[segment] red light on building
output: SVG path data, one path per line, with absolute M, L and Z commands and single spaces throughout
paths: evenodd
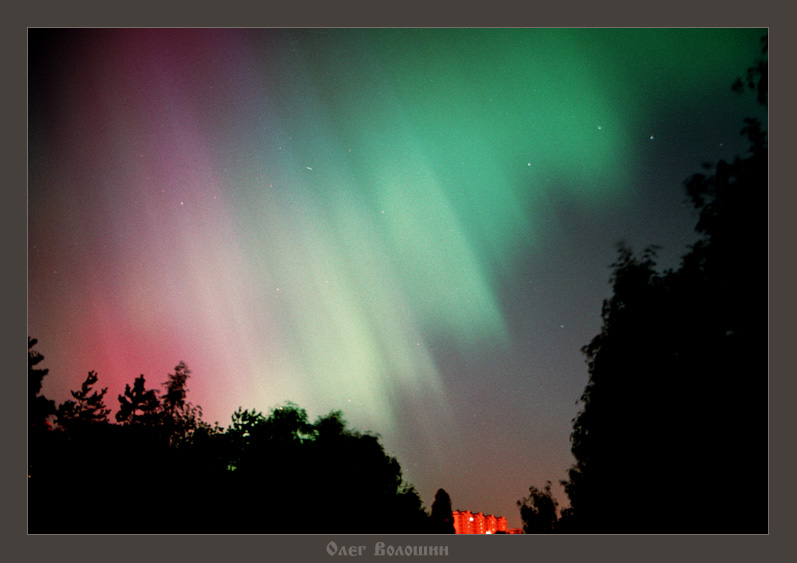
M 460 534 L 486 534 L 509 533 L 507 522 L 504 517 L 497 517 L 493 515 L 485 515 L 479 512 L 475 513 L 468 511 L 458 511 L 453 511 L 455 533 Z

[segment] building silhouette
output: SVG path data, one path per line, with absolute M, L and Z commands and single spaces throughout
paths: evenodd
M 452 512 L 454 520 L 455 534 L 514 534 L 521 533 L 520 529 L 509 529 L 506 518 L 502 516 L 497 517 L 491 514 L 486 515 L 480 512 L 474 513 L 467 511 L 456 510 Z

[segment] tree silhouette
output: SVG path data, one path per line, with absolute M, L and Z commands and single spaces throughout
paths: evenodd
M 581 400 L 584 406 L 573 422 L 572 449 L 576 462 L 563 483 L 572 508 L 567 518 L 570 531 L 625 533 L 759 533 L 767 531 L 767 284 L 767 135 L 756 120 L 748 119 L 742 132 L 751 143 L 748 155 L 719 163 L 685 181 L 686 191 L 699 213 L 696 229 L 701 237 L 683 258 L 679 269 L 658 273 L 654 247 L 638 256 L 622 245 L 611 275 L 612 297 L 603 303 L 601 332 L 584 348 L 590 376 Z M 760 99 L 766 101 L 766 60 L 750 72 Z M 692 497 L 700 498 L 701 510 L 694 510 Z M 623 501 L 623 490 L 633 502 Z
M 206 432 L 211 429 L 202 419 L 202 408 L 194 405 L 186 400 L 188 392 L 187 382 L 191 372 L 182 360 L 175 368 L 173 374 L 168 374 L 168 380 L 163 384 L 165 390 L 160 399 L 162 422 L 169 436 L 170 441 L 174 444 L 184 444 L 190 441 L 194 433 L 201 429 Z
M 75 425 L 107 423 L 110 409 L 105 407 L 104 398 L 107 388 L 96 391 L 92 387 L 97 383 L 98 379 L 96 372 L 90 371 L 80 390 L 70 392 L 75 400 L 67 400 L 58 407 L 57 416 L 58 424 L 65 428 L 75 427 Z
M 442 488 L 437 491 L 431 508 L 430 523 L 430 528 L 432 533 L 455 533 L 454 521 L 451 498 L 447 492 Z
M 162 385 L 167 389 L 161 398 L 163 411 L 168 418 L 178 418 L 184 411 L 186 407 L 187 387 L 187 381 L 190 376 L 190 371 L 184 362 L 181 361 L 175 368 L 175 374 L 168 374 L 168 380 Z
M 310 422 L 306 411 L 293 403 L 285 403 L 265 415 L 255 410 L 237 409 L 227 430 L 201 421 L 201 409 L 187 401 L 189 370 L 182 361 L 168 377 L 161 395 L 148 387 L 142 374 L 118 396 L 120 407 L 114 424 L 107 422 L 109 411 L 104 402 L 107 389 L 96 390 L 98 375 L 93 371 L 58 411 L 59 431 L 49 431 L 45 425 L 29 435 L 29 532 L 34 533 L 416 533 L 428 531 L 428 518 L 416 489 L 403 479 L 399 461 L 385 452 L 378 435 L 350 430 L 338 410 Z M 46 370 L 34 368 L 42 359 L 32 348 L 36 341 L 29 339 L 29 373 L 31 397 L 38 397 Z M 92 491 L 112 491 L 116 500 L 112 516 L 91 499 Z M 213 517 L 194 518 L 199 513 Z
M 272 410 L 268 417 L 259 412 L 238 409 L 225 436 L 229 461 L 227 475 L 229 497 L 220 501 L 231 517 L 224 523 L 237 532 L 254 533 L 374 533 L 424 531 L 427 519 L 416 490 L 403 480 L 398 460 L 386 454 L 377 436 L 348 429 L 340 411 L 334 411 L 310 423 L 307 412 L 292 403 L 287 403 Z M 228 499 L 247 498 L 251 503 L 227 503 Z
M 764 35 L 761 39 L 762 47 L 761 56 L 757 62 L 752 66 L 748 68 L 744 77 L 740 77 L 733 83 L 732 90 L 739 92 L 743 92 L 746 88 L 756 92 L 757 96 L 757 101 L 762 105 L 766 105 L 768 100 L 768 66 L 767 62 L 768 42 L 768 36 Z
M 145 384 L 145 376 L 142 374 L 135 379 L 133 389 L 126 383 L 124 394 L 118 396 L 120 407 L 115 416 L 118 423 L 125 424 L 138 424 L 152 426 L 159 422 L 159 417 L 160 403 L 155 389 L 146 389 Z
M 45 430 L 49 429 L 49 418 L 57 412 L 53 401 L 46 398 L 41 393 L 44 377 L 48 374 L 49 370 L 35 367 L 43 361 L 44 356 L 32 347 L 37 344 L 38 340 L 28 337 L 28 416 L 30 429 L 34 431 L 39 430 Z
M 555 530 L 558 519 L 557 511 L 558 503 L 552 494 L 551 487 L 551 482 L 547 481 L 543 490 L 533 486 L 529 487 L 529 496 L 517 501 L 523 523 L 523 531 L 527 534 L 537 534 L 550 533 Z
M 57 473 L 57 436 L 51 430 L 49 419 L 56 412 L 54 402 L 48 399 L 41 394 L 43 379 L 48 373 L 48 369 L 36 368 L 43 360 L 43 355 L 33 348 L 38 340 L 28 337 L 28 448 L 27 453 L 29 497 L 36 500 L 41 499 L 43 503 L 52 501 L 52 496 L 47 484 L 51 476 Z

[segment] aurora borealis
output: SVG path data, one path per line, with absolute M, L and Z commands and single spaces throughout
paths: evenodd
M 237 406 L 265 411 L 289 399 L 316 416 L 338 408 L 354 428 L 378 432 L 428 506 L 440 486 L 450 493 L 454 507 L 506 516 L 511 526 L 520 525 L 515 503 L 531 486 L 561 479 L 572 462 L 568 438 L 588 373 L 579 350 L 597 333 L 616 241 L 624 240 L 637 249 L 659 243 L 663 266 L 673 265 L 693 240 L 694 217 L 681 183 L 704 162 L 732 157 L 746 148 L 739 134 L 743 118 L 762 114 L 752 98 L 731 93 L 730 85 L 758 56 L 762 29 L 635 29 L 170 29 L 76 30 L 31 29 L 29 35 L 28 329 L 50 370 L 43 393 L 60 403 L 95 369 L 114 409 L 125 384 L 144 373 L 149 387 L 158 386 L 181 359 L 192 369 L 189 400 L 204 407 L 205 419 L 226 425 Z

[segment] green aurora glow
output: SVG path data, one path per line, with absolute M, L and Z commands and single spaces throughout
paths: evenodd
M 29 330 L 52 367 L 45 394 L 62 402 L 92 368 L 114 396 L 140 372 L 156 383 L 182 358 L 193 369 L 192 394 L 210 419 L 225 422 L 238 406 L 263 410 L 292 399 L 315 415 L 340 408 L 355 427 L 379 431 L 427 500 L 443 485 L 462 507 L 514 517 L 514 503 L 533 483 L 560 479 L 571 461 L 567 437 L 587 375 L 578 351 L 597 330 L 615 239 L 674 245 L 677 254 L 691 238 L 691 217 L 680 209 L 681 181 L 704 160 L 727 156 L 751 104 L 733 97 L 729 84 L 757 55 L 762 30 L 421 29 L 311 30 L 158 30 L 86 31 L 47 68 L 48 99 L 31 89 Z M 478 488 L 450 468 L 467 460 L 499 465 L 504 482 Z M 667 212 L 649 203 L 666 191 Z

